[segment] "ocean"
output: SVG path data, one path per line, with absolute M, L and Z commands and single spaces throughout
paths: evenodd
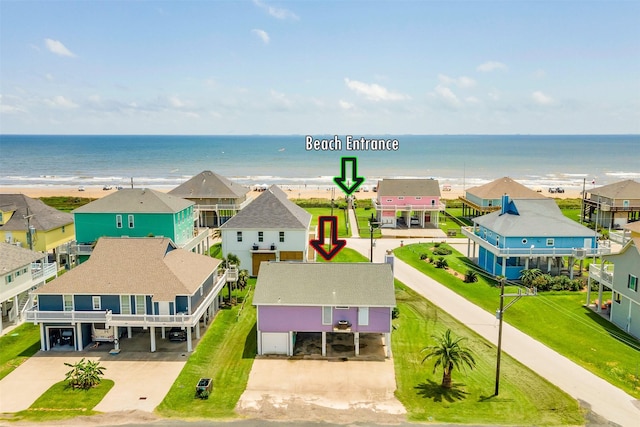
M 442 185 L 467 188 L 485 183 L 506 175 L 533 188 L 561 187 L 581 189 L 585 179 L 589 188 L 626 179 L 640 179 L 640 135 L 385 135 L 364 137 L 379 139 L 398 139 L 397 151 L 346 151 L 346 135 L 337 135 L 343 142 L 341 151 L 310 151 L 306 149 L 305 135 L 269 136 L 254 135 L 236 136 L 16 135 L 0 135 L 0 187 L 38 187 L 92 185 L 129 185 L 132 178 L 136 187 L 173 188 L 203 170 L 210 170 L 245 185 L 278 184 L 290 189 L 299 186 L 326 188 L 333 185 L 333 177 L 340 175 L 341 157 L 357 157 L 357 174 L 365 178 L 365 185 L 374 186 L 378 179 L 396 177 L 417 177 L 438 179 Z M 314 139 L 331 139 L 335 135 L 312 135 Z

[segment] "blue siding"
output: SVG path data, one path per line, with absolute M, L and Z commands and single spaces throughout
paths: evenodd
M 83 348 L 92 343 L 92 327 L 90 323 L 85 323 L 81 325 L 82 335 L 82 342 Z
M 39 310 L 44 311 L 64 311 L 63 300 L 63 295 L 38 295 L 38 306 Z
M 74 309 L 78 311 L 93 311 L 92 299 L 92 295 L 75 295 L 74 298 L 74 303 L 75 305 Z
M 175 313 L 175 303 L 173 302 L 169 302 L 169 313 L 172 315 L 176 314 Z
M 119 295 L 101 295 L 101 306 L 102 310 L 111 310 L 115 314 L 120 314 L 120 306 Z
M 153 304 L 151 296 L 146 296 L 146 314 L 151 315 L 153 314 Z
M 186 313 L 188 309 L 188 297 L 184 296 L 176 296 L 176 312 L 179 313 Z
M 157 314 L 155 315 L 159 314 L 159 304 L 158 302 L 154 302 L 153 305 L 153 313 L 151 314 Z
M 191 300 L 191 304 L 192 312 L 197 307 L 200 301 L 204 299 L 205 294 L 201 295 L 199 288 L 190 298 Z

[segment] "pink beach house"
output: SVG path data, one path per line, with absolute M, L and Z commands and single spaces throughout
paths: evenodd
M 441 194 L 438 180 L 432 179 L 384 179 L 378 182 L 377 191 L 377 198 L 372 201 L 377 213 L 377 219 L 382 227 L 391 228 L 425 228 L 431 225 L 437 226 L 439 219 L 439 213 L 445 209 L 445 205 L 441 200 Z

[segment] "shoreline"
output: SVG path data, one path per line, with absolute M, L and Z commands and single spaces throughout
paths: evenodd
M 0 194 L 23 194 L 31 198 L 50 197 L 77 197 L 98 199 L 119 190 L 103 190 L 101 185 L 91 186 L 84 186 L 84 191 L 79 191 L 77 186 L 53 186 L 6 186 L 0 187 Z M 336 200 L 344 198 L 345 194 L 335 187 L 308 185 L 293 185 L 287 184 L 277 185 L 283 189 L 290 199 L 331 199 L 332 195 L 331 188 L 335 189 L 334 196 Z M 539 194 L 556 199 L 570 199 L 581 198 L 581 190 L 566 188 L 564 193 L 549 193 L 544 191 Z M 441 199 L 446 200 L 455 200 L 464 195 L 463 186 L 451 186 L 449 191 L 441 191 Z M 354 194 L 356 199 L 365 200 L 375 198 L 378 193 L 371 191 L 359 191 Z M 148 186 L 147 188 L 162 192 L 167 192 L 174 188 L 165 186 Z M 247 195 L 254 199 L 262 193 L 252 189 Z

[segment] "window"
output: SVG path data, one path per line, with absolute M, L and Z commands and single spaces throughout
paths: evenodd
M 130 228 L 134 228 L 134 215 L 130 214 L 129 216 L 128 214 L 128 227 Z
M 122 215 L 116 215 L 116 227 L 118 228 L 122 228 Z
M 546 239 L 546 246 L 554 246 L 554 240 L 553 238 L 550 238 Z
M 622 303 L 621 302 L 621 294 L 617 292 L 614 292 L 614 301 L 618 304 Z
M 386 202 L 393 202 L 393 199 L 386 199 Z
M 431 202 L 431 206 L 435 206 L 435 201 L 436 203 L 435 199 L 432 199 Z
M 7 284 L 11 283 L 13 280 L 13 276 L 14 275 L 10 274 L 6 276 L 5 275 L 5 280 Z
M 145 296 L 143 295 L 137 295 L 135 296 L 136 308 L 136 314 L 140 315 L 142 314 L 146 314 L 146 305 Z
M 638 288 L 638 278 L 635 276 L 630 274 L 628 280 L 628 288 L 636 292 L 637 292 Z
M 71 295 L 63 295 L 63 299 L 64 311 L 73 311 L 73 296 Z
M 64 224 L 61 228 L 62 233 L 65 233 L 65 227 Z
M 417 196 L 416 195 L 415 200 L 420 200 L 423 198 L 421 196 Z
M 15 274 L 16 278 L 22 274 L 21 270 L 17 270 Z
M 325 325 L 331 325 L 332 323 L 332 307 L 330 306 L 323 306 L 322 317 L 322 324 Z
M 243 241 L 242 237 L 242 233 L 243 232 L 239 231 L 237 233 L 237 242 L 241 242 Z
M 334 308 L 341 310 L 347 310 L 350 308 L 347 306 L 337 306 Z
M 366 326 L 369 325 L 369 308 L 367 307 L 360 307 L 358 310 L 358 325 L 362 326 Z
M 522 243 L 523 245 L 527 244 L 528 240 L 525 238 L 522 239 Z
M 398 196 L 398 200 L 404 200 L 404 197 L 402 196 Z
M 120 313 L 123 314 L 131 314 L 131 299 L 129 295 L 121 295 L 120 298 Z
M 93 296 L 92 299 L 92 304 L 93 310 L 101 310 L 101 300 L 100 296 Z
M 285 233 L 284 231 L 280 231 L 279 234 L 279 242 L 285 242 Z
M 259 231 L 258 234 L 258 242 L 263 242 L 264 240 L 264 233 L 261 231 Z

